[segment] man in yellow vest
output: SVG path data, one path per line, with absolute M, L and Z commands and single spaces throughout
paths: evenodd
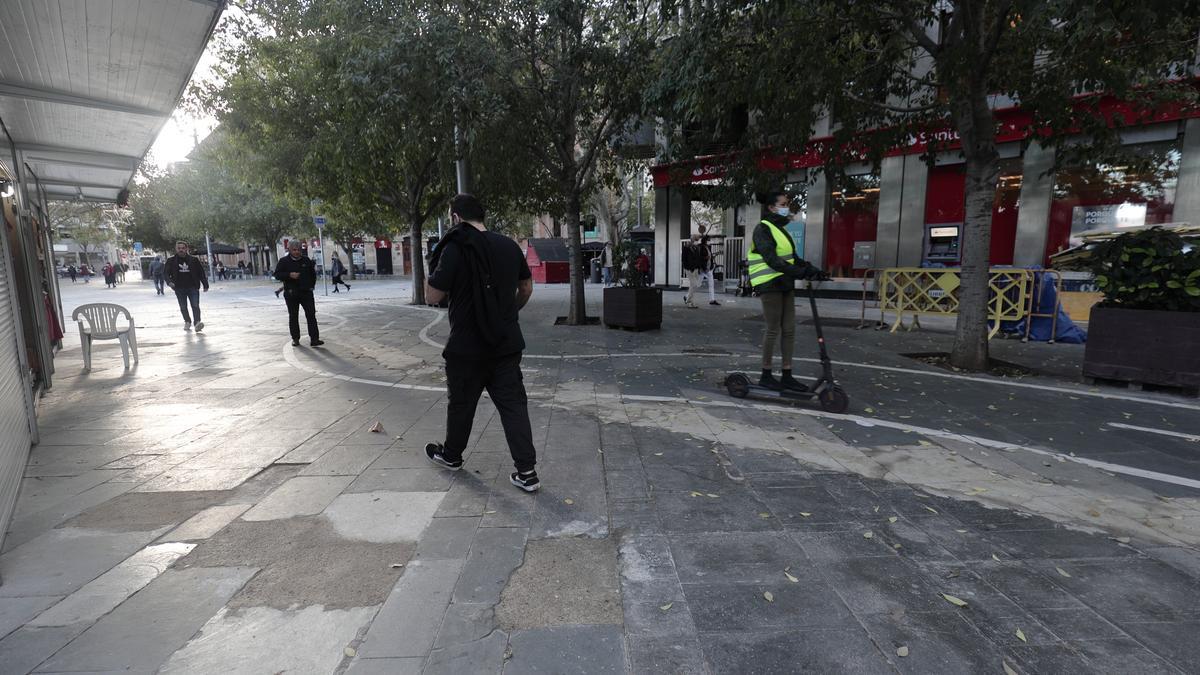
M 765 323 L 765 332 L 763 340 L 761 386 L 777 390 L 805 391 L 806 386 L 792 377 L 795 324 L 795 280 L 828 278 L 822 271 L 796 256 L 795 244 L 785 228 L 790 221 L 790 196 L 783 192 L 771 192 L 758 195 L 758 200 L 763 207 L 763 218 L 753 231 L 753 243 L 747 255 L 750 284 L 761 297 Z M 783 375 L 777 380 L 772 374 L 774 347 L 779 340 Z

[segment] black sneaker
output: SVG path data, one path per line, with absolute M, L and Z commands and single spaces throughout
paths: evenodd
M 310 341 L 310 345 L 314 347 L 318 347 L 324 344 L 324 341 L 319 339 L 315 339 L 317 340 L 312 340 Z
M 460 470 L 463 465 L 463 460 L 451 461 L 446 458 L 443 453 L 444 449 L 441 444 L 433 443 L 428 443 L 425 448 L 425 452 L 429 461 L 444 468 L 454 471 Z
M 786 375 L 779 380 L 779 382 L 783 389 L 792 391 L 803 392 L 807 392 L 809 388 L 805 384 L 795 379 L 790 375 Z
M 709 304 L 715 306 L 719 306 L 722 304 L 721 303 L 715 300 L 711 300 Z
M 534 492 L 538 490 L 541 485 L 535 470 L 530 472 L 513 472 L 510 476 L 510 482 L 521 490 L 528 492 Z
M 297 339 L 293 339 L 292 342 L 292 346 L 300 346 L 300 341 Z
M 771 374 L 763 374 L 758 381 L 759 386 L 778 391 L 782 389 L 782 384 Z

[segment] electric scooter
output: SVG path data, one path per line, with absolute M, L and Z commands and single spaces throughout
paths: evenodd
M 814 328 L 816 333 L 822 374 L 804 391 L 768 388 L 760 385 L 745 372 L 733 372 L 728 374 L 724 382 L 729 394 L 736 398 L 748 398 L 788 402 L 805 401 L 816 398 L 823 410 L 833 413 L 843 413 L 848 410 L 849 402 L 847 394 L 835 381 L 832 370 L 832 363 L 828 356 L 815 297 L 813 283 L 808 281 L 806 288 L 810 302 Z

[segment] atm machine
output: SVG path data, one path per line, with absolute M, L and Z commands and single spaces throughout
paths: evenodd
M 922 267 L 953 267 L 960 264 L 960 240 L 962 228 L 962 222 L 955 223 L 938 223 L 926 225 L 922 263 Z

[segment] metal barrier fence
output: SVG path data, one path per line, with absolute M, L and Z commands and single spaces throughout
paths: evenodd
M 743 237 L 726 237 L 724 241 L 724 253 L 722 262 L 724 273 L 723 284 L 725 293 L 733 292 L 737 293 L 742 267 L 745 263 L 746 256 L 745 241 Z
M 955 316 L 958 312 L 961 268 L 887 268 L 878 273 L 877 294 L 880 313 L 880 323 L 884 323 L 885 314 L 892 311 L 897 316 L 890 329 L 892 333 L 902 326 L 905 315 L 911 315 L 913 320 L 908 330 L 919 326 L 919 317 L 923 315 Z M 1020 320 L 1032 311 L 1032 289 L 1036 272 L 1031 270 L 1011 268 L 998 268 L 989 270 L 989 288 L 988 315 L 992 324 L 989 331 L 989 338 L 994 337 L 1003 321 Z

